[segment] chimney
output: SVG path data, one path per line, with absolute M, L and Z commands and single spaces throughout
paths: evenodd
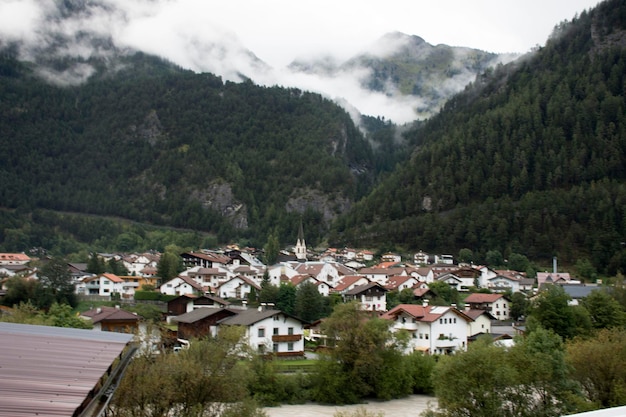
M 428 299 L 424 299 L 422 305 L 424 307 L 428 307 L 429 304 L 429 300 Z
M 557 274 L 558 270 L 557 269 L 557 257 L 555 257 L 557 256 L 553 257 L 553 273 L 556 274 Z

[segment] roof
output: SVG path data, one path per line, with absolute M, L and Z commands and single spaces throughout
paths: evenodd
M 17 324 L 0 322 L 0 366 L 2 373 L 0 380 L 0 417 L 39 416 L 73 416 L 86 400 L 92 390 L 96 390 L 100 380 L 132 339 L 132 335 L 119 333 L 55 327 Z
M 118 276 L 114 274 L 110 273 L 102 273 L 101 276 L 113 282 L 120 283 L 124 281 Z
M 500 294 L 475 293 L 474 293 L 473 293 L 464 298 L 464 303 L 468 304 L 469 303 L 491 303 L 495 302 L 504 297 L 504 295 Z
M 97 323 L 105 321 L 123 321 L 136 322 L 140 321 L 138 316 L 130 312 L 114 307 L 103 306 L 98 308 L 86 311 L 80 315 L 91 319 L 93 323 Z
M 0 253 L 0 261 L 9 261 L 16 262 L 14 261 L 25 262 L 32 260 L 29 256 L 22 253 Z
M 353 288 L 345 293 L 347 294 L 345 295 L 357 295 L 362 293 L 372 288 L 376 287 L 380 290 L 384 292 L 387 292 L 388 290 L 377 282 L 370 282 L 367 284 L 361 285 Z
M 399 314 L 403 312 L 422 322 L 434 322 L 442 316 L 450 311 L 468 321 L 472 321 L 473 319 L 457 309 L 447 306 L 427 306 L 412 304 L 401 304 L 386 312 L 388 313 L 383 314 L 382 318 L 387 319 L 394 319 Z
M 204 307 L 202 308 L 198 308 L 191 311 L 172 318 L 173 321 L 180 323 L 185 323 L 190 324 L 206 318 L 220 312 L 227 311 L 233 315 L 237 314 L 239 311 L 234 311 L 224 308 L 216 308 Z
M 284 314 L 279 310 L 267 309 L 259 311 L 258 309 L 249 309 L 247 310 L 243 310 L 238 314 L 236 316 L 230 317 L 221 322 L 222 324 L 231 325 L 241 325 L 248 326 L 275 315 L 280 314 Z
M 366 282 L 370 282 L 368 278 L 364 276 L 356 275 L 347 275 L 341 277 L 336 284 L 334 288 L 335 291 L 342 291 L 354 284 L 360 280 L 365 280 Z
M 492 314 L 485 310 L 479 309 L 467 309 L 463 311 L 464 313 L 475 321 L 479 316 L 485 315 L 488 319 L 492 320 L 496 320 L 497 318 L 492 315 Z

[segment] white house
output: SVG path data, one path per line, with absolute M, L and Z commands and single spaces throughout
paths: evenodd
M 162 294 L 171 295 L 182 295 L 200 293 L 204 293 L 205 289 L 193 279 L 187 276 L 182 276 L 182 275 L 173 278 L 170 280 L 162 284 L 159 289 Z
M 236 276 L 223 283 L 216 289 L 216 293 L 222 298 L 229 298 L 246 299 L 253 287 L 257 291 L 261 291 L 261 287 L 252 280 L 244 276 Z
M 395 332 L 403 330 L 409 332 L 410 338 L 406 352 L 419 351 L 429 354 L 449 354 L 467 349 L 469 323 L 473 319 L 451 306 L 432 306 L 426 305 L 400 304 L 381 317 L 393 321 L 391 330 Z
M 236 325 L 246 327 L 245 337 L 249 342 L 251 347 L 260 352 L 272 352 L 278 356 L 304 356 L 304 322 L 296 318 L 286 314 L 278 310 L 266 309 L 259 307 L 259 309 L 253 309 L 243 310 L 236 315 L 225 319 L 219 323 L 219 327 Z
M 387 309 L 386 295 L 387 289 L 376 282 L 370 282 L 370 283 L 356 287 L 344 293 L 344 297 L 346 301 L 358 301 L 364 310 L 375 311 L 386 311 Z
M 493 320 L 497 319 L 492 315 L 488 311 L 479 309 L 472 309 L 468 307 L 463 311 L 465 315 L 469 316 L 473 320 L 468 323 L 468 337 L 483 333 L 491 333 L 491 325 Z
M 120 294 L 121 297 L 126 298 L 132 298 L 139 285 L 137 282 L 129 282 L 114 274 L 110 273 L 106 273 L 98 275 L 86 277 L 75 286 L 75 293 L 89 295 L 110 296 L 113 294 Z
M 296 288 L 301 285 L 308 282 L 316 286 L 319 293 L 323 296 L 328 296 L 332 287 L 328 283 L 321 281 L 317 280 L 316 278 L 311 275 L 297 275 L 292 278 L 288 281 Z
M 479 309 L 488 311 L 498 320 L 506 320 L 510 319 L 510 315 L 511 301 L 502 294 L 494 294 L 474 293 L 469 295 L 465 298 L 464 303 L 474 309 Z
M 359 275 L 349 275 L 341 277 L 332 290 L 332 292 L 339 293 L 344 293 L 351 290 L 356 287 L 368 284 L 371 282 L 367 277 Z

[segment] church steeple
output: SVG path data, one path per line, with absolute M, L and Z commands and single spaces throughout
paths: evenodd
M 307 251 L 304 236 L 302 220 L 300 220 L 299 230 L 295 247 L 295 255 L 298 260 L 307 261 Z

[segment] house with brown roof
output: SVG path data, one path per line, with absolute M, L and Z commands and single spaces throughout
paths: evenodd
M 377 282 L 370 282 L 370 283 L 356 287 L 344 293 L 344 300 L 347 302 L 354 301 L 358 301 L 364 310 L 373 311 L 387 311 L 386 293 L 389 291 Z
M 217 309 L 229 306 L 231 303 L 216 296 L 205 294 L 201 295 L 185 294 L 168 301 L 167 312 L 168 316 L 176 316 L 193 311 L 193 310 L 201 308 L 210 308 Z
M 425 303 L 423 305 L 401 304 L 384 314 L 382 318 L 392 321 L 392 332 L 403 331 L 409 332 L 410 337 L 406 352 L 419 351 L 429 354 L 449 354 L 467 349 L 467 343 L 469 324 L 473 319 L 452 306 L 431 306 Z
M 226 266 L 231 263 L 231 258 L 226 255 L 210 251 L 192 252 L 181 253 L 181 257 L 186 268 L 197 266 L 205 268 L 213 268 Z
M 464 301 L 465 304 L 470 306 L 470 308 L 484 310 L 489 312 L 498 320 L 506 320 L 510 319 L 510 314 L 511 302 L 505 295 L 496 293 L 492 294 L 478 293 L 474 293 L 467 296 Z
M 227 318 L 238 314 L 238 310 L 226 308 L 197 308 L 186 313 L 173 317 L 171 321 L 178 324 L 177 337 L 181 339 L 189 340 L 195 338 L 204 338 L 208 336 L 215 337 L 217 334 L 218 323 Z
M 203 293 L 208 292 L 208 287 L 204 287 L 189 276 L 179 275 L 164 283 L 159 287 L 159 291 L 163 294 L 172 295 L 199 294 Z
M 93 324 L 93 330 L 108 331 L 122 333 L 136 333 L 139 329 L 140 317 L 133 313 L 124 310 L 118 307 L 109 307 L 103 306 L 83 312 L 80 317 L 90 320 Z

